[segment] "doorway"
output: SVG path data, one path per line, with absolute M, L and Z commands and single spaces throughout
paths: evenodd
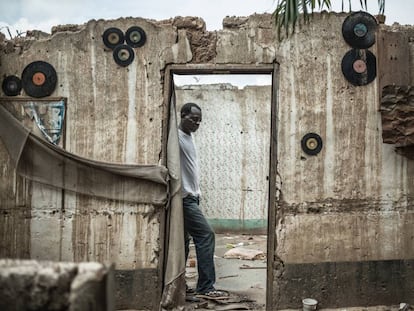
M 179 123 L 179 110 L 184 102 L 196 102 L 203 110 L 203 121 L 199 129 L 194 135 L 200 161 L 202 198 L 200 206 L 216 233 L 216 287 L 245 297 L 255 302 L 256 307 L 270 308 L 273 275 L 269 258 L 273 258 L 274 236 L 267 233 L 274 232 L 274 223 L 273 200 L 269 190 L 275 182 L 274 166 L 276 162 L 272 153 L 275 148 L 275 125 L 276 99 L 275 66 L 246 66 L 196 67 L 188 66 L 171 66 L 170 71 L 171 95 L 175 100 L 177 117 Z M 197 280 L 194 248 L 191 248 L 186 271 L 187 284 Z

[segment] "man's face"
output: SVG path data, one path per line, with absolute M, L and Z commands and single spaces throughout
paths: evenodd
M 195 107 L 192 107 L 190 113 L 182 118 L 181 121 L 181 128 L 185 133 L 189 134 L 193 132 L 197 131 L 202 120 L 202 115 L 201 110 Z

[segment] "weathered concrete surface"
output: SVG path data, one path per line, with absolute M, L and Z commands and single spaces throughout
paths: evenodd
M 177 113 L 181 110 L 181 105 L 187 102 L 196 102 L 203 110 L 203 122 L 195 136 L 200 161 L 202 198 L 201 208 L 216 231 L 247 231 L 266 232 L 267 222 L 269 175 L 271 86 L 247 86 L 241 89 L 229 84 L 214 84 L 210 85 L 198 85 L 176 87 Z
M 103 310 L 107 311 L 114 310 L 113 273 L 112 269 L 101 264 L 92 262 L 86 263 L 40 262 L 32 260 L 3 260 L 0 260 L 0 306 L 1 310 L 84 310 Z
M 381 105 L 382 127 L 383 130 L 382 135 L 384 143 L 392 144 L 398 147 L 404 147 L 414 145 L 414 87 L 410 86 L 396 85 L 387 85 L 382 90 Z
M 165 155 L 163 133 L 166 125 L 163 88 L 168 77 L 164 76 L 166 64 L 235 65 L 278 63 L 274 116 L 278 134 L 270 140 L 276 148 L 270 156 L 277 161 L 277 184 L 268 191 L 276 200 L 270 221 L 272 247 L 267 251 L 274 256 L 271 262 L 270 310 L 297 307 L 288 297 L 298 297 L 310 292 L 312 284 L 323 284 L 332 289 L 332 298 L 320 301 L 325 307 L 366 305 L 389 303 L 392 283 L 410 289 L 409 261 L 413 258 L 410 246 L 413 236 L 409 226 L 412 221 L 414 194 L 414 165 L 412 160 L 395 152 L 394 146 L 383 144 L 379 107 L 384 73 L 395 69 L 378 62 L 378 78 L 365 87 L 354 87 L 343 77 L 340 66 L 343 55 L 351 48 L 342 40 L 341 27 L 346 14 L 321 14 L 314 15 L 313 22 L 282 42 L 278 43 L 270 15 L 255 15 L 244 18 L 227 18 L 224 29 L 213 33 L 206 32 L 203 23 L 197 18 L 178 18 L 159 22 L 137 18 L 129 18 L 110 21 L 91 21 L 84 25 L 56 28 L 52 36 L 36 35 L 14 41 L 1 41 L 0 76 L 11 74 L 20 75 L 25 66 L 35 60 L 46 60 L 54 66 L 58 74 L 58 86 L 53 95 L 68 97 L 65 139 L 65 149 L 82 156 L 111 162 L 153 164 L 159 163 Z M 156 297 L 160 297 L 163 250 L 163 213 L 151 206 L 137 206 L 87 197 L 32 185 L 16 177 L 7 154 L 0 143 L 1 169 L 0 196 L 1 221 L 0 256 L 82 261 L 87 260 L 114 261 L 120 275 L 128 273 L 130 288 L 136 288 L 148 271 L 158 281 L 138 294 L 124 299 L 133 308 L 139 308 L 143 297 L 155 297 L 152 305 L 145 302 L 145 308 L 154 309 L 158 306 Z M 147 31 L 147 43 L 136 51 L 134 63 L 124 69 L 116 65 L 109 50 L 104 47 L 101 36 L 106 27 L 117 27 L 124 30 L 137 24 Z M 324 147 L 317 156 L 307 156 L 300 147 L 301 138 L 308 132 L 315 132 L 322 136 Z M 401 26 L 391 31 L 404 32 L 409 50 L 409 81 L 413 82 L 413 26 Z M 393 47 L 386 50 L 378 43 L 369 49 L 381 60 L 390 59 L 388 53 L 400 52 Z M 345 262 L 351 266 L 349 275 L 330 266 Z M 299 270 L 302 278 L 314 283 L 295 282 L 291 277 Z M 380 274 L 371 269 L 359 268 L 379 264 L 385 270 Z M 407 300 L 414 298 L 411 290 L 404 290 L 399 298 Z M 381 283 L 385 291 L 370 291 Z M 339 277 L 348 286 L 336 286 Z M 390 31 L 389 27 L 381 26 L 378 31 Z M 388 84 L 392 84 L 392 75 L 388 75 Z M 304 234 L 292 234 L 296 229 Z M 314 272 L 313 264 L 321 268 Z
M 389 273 L 396 267 L 401 267 L 398 260 L 408 260 L 412 258 L 411 246 L 413 233 L 409 228 L 412 221 L 413 181 L 409 173 L 413 171 L 413 163 L 395 153 L 392 147 L 382 144 L 379 104 L 380 93 L 376 81 L 364 87 L 354 87 L 345 80 L 341 72 L 341 59 L 350 48 L 341 37 L 342 15 L 320 14 L 312 24 L 282 43 L 280 49 L 280 90 L 278 146 L 278 171 L 280 175 L 280 192 L 277 210 L 277 237 L 273 301 L 275 306 L 281 307 L 295 304 L 289 299 L 307 296 L 318 298 L 325 307 L 370 304 L 390 303 L 392 298 L 401 300 L 405 297 L 388 296 L 375 291 L 366 291 L 375 284 L 383 284 L 385 293 L 396 282 L 393 277 L 358 268 L 360 266 L 382 264 L 391 259 L 390 265 L 383 265 Z M 322 137 L 324 146 L 320 154 L 308 157 L 301 149 L 299 141 L 306 132 L 316 132 Z M 330 269 L 341 263 L 349 266 L 349 274 L 345 274 L 343 269 Z M 391 70 L 386 67 L 380 67 L 377 72 Z M 371 49 L 375 55 L 378 51 L 375 44 Z M 353 290 L 355 282 L 359 282 L 358 290 Z M 408 289 L 405 299 L 412 298 Z M 312 285 L 304 280 L 312 280 Z
M 107 162 L 153 164 L 159 163 L 162 145 L 163 103 L 163 71 L 166 63 L 190 61 L 192 54 L 186 37 L 181 38 L 178 31 L 169 23 L 130 18 L 113 21 L 91 21 L 87 24 L 56 27 L 51 36 L 43 37 L 34 36 L 12 42 L 7 40 L 2 46 L 0 73 L 20 75 L 25 66 L 34 60 L 44 60 L 53 65 L 58 74 L 58 84 L 53 96 L 67 98 L 64 148 L 78 155 Z M 78 195 L 49 187 L 22 181 L 15 175 L 6 151 L 2 148 L 2 179 L 1 206 L 3 223 L 0 255 L 4 257 L 33 258 L 42 260 L 115 262 L 118 270 L 132 271 L 138 269 L 148 269 L 158 281 L 152 287 L 139 290 L 138 298 L 128 299 L 129 307 L 139 307 L 143 297 L 159 297 L 161 289 L 160 263 L 162 210 L 157 210 L 152 206 L 128 204 Z M 134 62 L 127 68 L 119 67 L 113 60 L 112 52 L 105 47 L 102 41 L 102 34 L 107 27 L 118 27 L 125 30 L 134 25 L 140 25 L 147 33 L 147 43 L 141 48 L 136 50 Z M 140 279 L 131 278 L 130 287 L 139 287 Z M 151 302 L 156 306 L 156 298 Z

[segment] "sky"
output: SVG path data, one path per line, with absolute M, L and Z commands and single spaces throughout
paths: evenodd
M 192 16 L 201 17 L 206 23 L 206 28 L 210 31 L 222 29 L 222 19 L 227 16 L 248 16 L 255 13 L 273 13 L 278 0 L 206 0 L 202 1 L 194 0 L 70 0 L 0 0 L 0 31 L 6 34 L 6 38 L 10 37 L 9 32 L 14 37 L 19 33 L 23 33 L 29 30 L 39 30 L 50 33 L 53 26 L 65 24 L 82 24 L 92 19 L 115 19 L 121 17 L 138 17 L 161 20 L 177 16 Z M 386 24 L 391 25 L 395 22 L 404 25 L 409 24 L 414 26 L 414 0 L 387 0 L 385 8 Z M 368 0 L 368 12 L 374 15 L 378 13 L 378 7 L 377 0 Z M 333 11 L 341 12 L 342 1 L 332 0 Z M 359 0 L 352 0 L 352 11 L 360 10 Z M 344 11 L 349 11 L 348 5 L 349 1 L 345 0 Z M 268 78 L 259 83 L 268 83 Z
M 14 37 L 17 32 L 24 32 L 28 30 L 41 30 L 50 34 L 52 26 L 63 24 L 82 24 L 92 19 L 115 19 L 121 17 L 140 17 L 158 20 L 166 19 L 177 16 L 195 16 L 203 18 L 206 23 L 207 30 L 218 30 L 222 28 L 222 19 L 227 16 L 247 16 L 254 13 L 272 13 L 277 4 L 277 0 L 206 0 L 202 1 L 192 0 L 82 0 L 0 0 L 0 25 L 1 31 L 7 34 L 7 26 Z M 401 24 L 414 24 L 414 0 L 387 0 L 385 8 L 386 24 L 397 22 Z M 376 14 L 378 10 L 377 0 L 368 0 L 368 11 L 372 14 Z M 332 0 L 334 11 L 340 12 L 342 1 Z M 353 4 L 352 10 L 360 10 L 359 0 L 352 0 Z M 348 11 L 348 1 L 345 0 L 345 10 Z

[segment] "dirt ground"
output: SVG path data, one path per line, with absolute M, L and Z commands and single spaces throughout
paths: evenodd
M 265 310 L 266 290 L 266 261 L 267 239 L 267 235 L 248 235 L 226 234 L 216 234 L 216 248 L 215 255 L 216 277 L 216 289 L 228 292 L 229 298 L 213 300 L 188 296 L 189 300 L 194 298 L 200 301 L 187 301 L 187 310 Z M 190 244 L 190 250 L 189 259 L 187 263 L 186 274 L 187 283 L 190 287 L 195 288 L 197 279 L 197 267 L 194 245 Z
M 224 291 L 228 293 L 228 297 L 214 300 L 203 298 L 199 298 L 195 295 L 189 295 L 186 307 L 186 311 L 197 310 L 252 310 L 259 311 L 266 310 L 266 265 L 267 235 L 216 234 L 216 248 L 215 255 L 216 277 L 216 288 Z M 190 244 L 190 251 L 189 258 L 186 269 L 186 279 L 187 283 L 190 287 L 195 288 L 197 279 L 197 266 L 194 248 L 194 245 Z M 411 306 L 406 309 L 395 306 L 381 306 L 360 308 L 317 309 L 323 311 L 385 311 L 414 310 Z M 248 255 L 249 257 L 255 256 L 251 259 L 240 259 L 236 257 Z M 226 258 L 232 251 L 235 258 Z M 295 311 L 302 310 L 302 308 L 285 310 L 283 311 Z

